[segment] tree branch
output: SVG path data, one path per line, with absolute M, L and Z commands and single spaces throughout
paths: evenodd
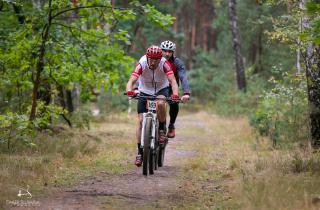
M 53 24 L 62 26 L 69 29 L 69 30 L 71 29 L 75 29 L 81 32 L 86 34 L 100 39 L 105 39 L 109 37 L 107 36 L 103 37 L 101 36 L 97 36 L 93 34 L 87 32 L 81 29 L 76 27 L 70 26 L 57 22 L 52 22 L 52 26 Z
M 102 5 L 93 5 L 89 6 L 82 6 L 66 9 L 59 12 L 58 12 L 52 16 L 52 20 L 53 19 L 58 16 L 67 12 L 80 9 L 85 9 L 100 8 L 108 8 L 112 9 L 125 10 L 129 10 L 129 8 L 122 8 L 116 7 L 118 8 L 113 8 L 112 6 Z

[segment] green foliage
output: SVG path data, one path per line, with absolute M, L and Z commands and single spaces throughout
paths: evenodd
M 228 78 L 228 74 L 226 72 L 222 72 L 220 68 L 221 62 L 217 59 L 212 59 L 214 56 L 214 54 L 208 54 L 203 51 L 199 49 L 196 55 L 196 62 L 192 70 L 188 74 L 190 85 L 192 92 L 192 94 L 196 96 L 203 103 L 216 100 L 217 94 L 224 89 L 226 85 L 229 85 L 224 81 Z
M 274 88 L 270 91 L 265 91 L 259 101 L 257 109 L 251 116 L 251 125 L 262 135 L 270 136 L 273 141 L 282 143 L 283 142 L 294 142 L 300 140 L 304 140 L 307 136 L 308 108 L 305 76 L 292 74 L 283 74 L 283 80 L 271 80 L 274 86 Z
M 43 102 L 39 101 L 37 114 L 35 120 L 31 122 L 29 120 L 29 111 L 25 114 L 19 114 L 7 111 L 5 115 L 0 115 L 0 148 L 6 151 L 10 152 L 15 150 L 15 147 L 22 146 L 34 147 L 38 146 L 33 141 L 36 134 L 36 129 L 47 129 L 52 123 L 52 121 L 57 121 L 61 114 L 66 114 L 66 111 L 60 107 L 51 104 L 47 105 Z
M 151 4 L 143 5 L 138 1 L 134 1 L 125 8 L 113 7 L 109 1 L 103 0 L 80 0 L 75 4 L 68 0 L 34 1 L 19 0 L 15 1 L 2 1 L 0 15 L 0 111 L 2 126 L 0 136 L 2 144 L 12 141 L 19 141 L 23 139 L 31 145 L 32 134 L 35 129 L 44 129 L 51 128 L 53 124 L 62 122 L 59 116 L 70 119 L 74 127 L 89 128 L 89 123 L 91 119 L 91 111 L 88 105 L 92 101 L 96 101 L 98 96 L 106 92 L 113 94 L 123 89 L 133 67 L 134 58 L 125 53 L 127 47 L 131 45 L 131 26 L 124 25 L 129 22 L 133 23 L 137 22 L 137 16 L 154 25 L 154 29 L 161 30 L 169 27 L 173 22 L 173 17 L 160 12 Z M 38 84 L 36 115 L 32 122 L 27 120 L 30 114 L 35 85 Z M 36 81 L 36 73 L 40 73 L 40 82 Z M 43 58 L 41 56 L 41 46 L 45 49 Z M 48 37 L 45 41 L 45 32 L 48 28 Z M 39 67 L 43 60 L 43 69 Z
M 217 49 L 213 57 L 218 65 L 216 70 L 207 71 L 214 77 L 224 81 L 219 83 L 215 82 L 220 88 L 213 88 L 207 85 L 212 80 L 206 75 L 201 76 L 203 82 L 198 88 L 202 85 L 206 85 L 206 89 L 214 90 L 215 94 L 215 101 L 214 106 L 220 114 L 234 115 L 246 113 L 250 114 L 251 124 L 260 134 L 270 136 L 274 143 L 278 141 L 289 143 L 305 140 L 309 132 L 307 127 L 308 123 L 306 82 L 305 77 L 292 73 L 285 73 L 293 68 L 296 56 L 296 49 L 303 49 L 303 45 L 297 46 L 298 37 L 305 43 L 317 35 L 311 33 L 316 27 L 310 28 L 310 31 L 303 32 L 304 40 L 299 32 L 299 21 L 305 13 L 300 11 L 298 3 L 294 2 L 292 10 L 288 14 L 287 5 L 287 1 L 266 2 L 257 4 L 251 1 L 240 1 L 237 5 L 237 9 L 239 21 L 241 41 L 241 50 L 245 58 L 246 72 L 248 88 L 246 93 L 240 93 L 236 90 L 234 73 L 232 72 L 233 54 L 230 44 L 231 39 L 228 25 L 227 6 L 227 2 L 220 2 L 221 10 L 218 11 L 216 19 L 213 24 L 219 31 Z M 257 53 L 255 58 L 252 58 L 254 47 L 260 44 L 261 49 L 255 47 L 255 50 L 262 50 Z M 313 9 L 307 9 L 317 15 L 317 8 L 312 4 Z M 313 26 L 316 18 L 309 14 L 311 18 L 310 26 Z M 217 73 L 217 69 L 222 69 L 227 76 L 223 76 L 223 73 Z M 267 80 L 272 81 L 267 84 Z M 202 92 L 206 92 L 204 87 Z
M 257 100 L 262 91 L 262 90 L 266 88 L 266 82 L 262 79 L 256 76 L 251 77 L 247 74 L 248 75 L 247 80 L 248 84 L 246 92 L 238 91 L 235 83 L 226 88 L 224 92 L 219 92 L 217 95 L 217 100 L 214 106 L 219 114 L 227 116 L 237 116 L 245 114 L 250 114 L 256 107 L 258 102 Z
M 147 19 L 148 17 L 150 21 L 160 26 L 165 29 L 172 25 L 173 23 L 174 17 L 168 14 L 165 15 L 160 12 L 156 10 L 154 6 L 148 4 L 144 7 L 144 11 L 147 15 Z
M 31 147 L 35 146 L 35 145 L 32 140 L 35 134 L 33 127 L 30 123 L 28 119 L 28 116 L 24 115 L 21 115 L 10 112 L 9 112 L 5 114 L 7 115 L 0 115 L 0 129 L 1 133 L 0 138 L 0 146 L 1 150 L 9 152 L 12 152 L 15 146 L 19 144 L 25 145 Z
M 90 122 L 92 119 L 92 113 L 90 108 L 87 104 L 86 106 L 83 106 L 75 111 L 72 115 L 71 119 L 73 123 L 74 127 L 79 128 L 83 128 L 90 129 Z
M 84 7 L 74 12 L 70 1 L 52 1 L 53 18 L 45 56 L 46 60 L 43 75 L 43 79 L 53 85 L 62 86 L 71 91 L 77 83 L 82 87 L 83 102 L 92 98 L 91 90 L 95 88 L 99 89 L 103 87 L 107 90 L 114 90 L 123 89 L 124 83 L 132 69 L 133 58 L 125 54 L 124 47 L 130 43 L 129 32 L 124 28 L 118 27 L 122 21 L 134 21 L 138 12 L 143 12 L 143 16 L 160 27 L 167 28 L 172 22 L 172 16 L 160 13 L 154 6 L 137 4 L 131 4 L 131 8 L 113 9 L 109 1 L 102 0 L 90 1 L 82 0 L 78 2 L 78 6 Z M 34 4 L 22 0 L 15 2 L 4 1 L 4 8 L 7 14 L 1 13 L 1 22 L 5 27 L 0 29 L 0 35 L 5 38 L 0 41 L 0 57 L 2 70 L 0 76 L 1 89 L 6 91 L 0 95 L 7 103 L 15 105 L 11 109 L 16 110 L 14 99 L 20 94 L 29 93 L 32 89 L 33 85 L 29 78 L 34 75 L 38 56 L 39 45 L 48 14 L 49 4 Z M 19 6 L 26 22 L 25 24 L 17 25 L 17 19 L 11 7 L 13 3 Z M 20 100 L 30 105 L 30 96 Z M 9 32 L 9 36 L 3 36 Z
M 307 2 L 306 6 L 307 12 L 308 16 L 309 14 L 311 28 L 308 34 L 310 40 L 316 44 L 319 45 L 320 43 L 320 21 L 319 17 L 320 13 L 320 3 L 312 2 Z
M 49 127 L 53 121 L 56 121 L 59 117 L 60 115 L 65 114 L 68 112 L 62 108 L 62 107 L 51 104 L 47 105 L 42 101 L 39 101 L 38 103 L 38 107 L 35 120 L 32 121 L 33 126 L 36 128 L 42 129 L 45 128 L 49 128 Z

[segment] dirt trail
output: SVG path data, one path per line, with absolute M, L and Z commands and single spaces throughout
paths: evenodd
M 160 168 L 152 175 L 146 177 L 142 175 L 142 168 L 138 168 L 132 171 L 128 171 L 120 175 L 111 175 L 105 172 L 100 172 L 97 176 L 91 177 L 73 187 L 62 189 L 54 195 L 40 202 L 47 205 L 38 209 L 100 209 L 104 208 L 121 209 L 128 209 L 143 208 L 146 204 L 149 206 L 161 207 L 162 203 L 158 203 L 158 199 L 164 199 L 176 192 L 177 184 L 176 179 L 179 173 L 179 167 L 173 164 L 170 160 L 171 158 L 175 158 L 178 154 L 173 151 L 174 144 L 172 141 L 167 153 L 166 162 L 164 167 Z
M 157 170 L 154 175 L 142 176 L 142 168 L 137 168 L 133 170 L 124 172 L 120 175 L 111 175 L 104 171 L 99 172 L 97 175 L 90 177 L 72 187 L 68 187 L 55 189 L 53 194 L 43 199 L 40 199 L 41 205 L 38 209 L 57 210 L 62 209 L 82 209 L 86 210 L 91 209 L 152 209 L 156 208 L 165 209 L 172 208 L 172 204 L 179 200 L 184 186 L 181 185 L 181 174 L 183 176 L 185 164 L 181 164 L 181 161 L 187 158 L 198 157 L 198 152 L 189 148 L 193 146 L 186 149 L 186 145 L 194 143 L 195 138 L 198 142 L 205 141 L 211 143 L 215 141 L 214 137 L 203 134 L 203 137 L 199 132 L 191 136 L 188 130 L 197 128 L 206 130 L 209 126 L 206 121 L 198 118 L 194 120 L 189 115 L 185 116 L 179 116 L 177 124 L 177 137 L 170 141 L 166 151 L 165 161 L 165 165 Z M 167 203 L 168 198 L 171 204 Z M 134 160 L 127 160 L 131 162 Z M 31 209 L 37 209 L 34 207 Z

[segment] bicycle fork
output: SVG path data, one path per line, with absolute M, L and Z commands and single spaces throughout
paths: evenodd
M 146 120 L 147 118 L 151 118 L 152 120 L 152 129 L 150 143 L 150 148 L 153 149 L 155 148 L 156 131 L 156 124 L 157 117 L 156 119 L 156 114 L 152 113 L 143 113 L 142 129 L 141 134 L 141 148 L 145 147 L 144 146 L 144 135 L 143 135 L 145 131 L 146 124 Z

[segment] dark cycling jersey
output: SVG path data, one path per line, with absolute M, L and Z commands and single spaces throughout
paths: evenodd
M 171 64 L 171 69 L 172 67 L 173 72 L 179 86 L 179 81 L 181 81 L 182 87 L 184 94 L 190 94 L 190 89 L 187 77 L 186 69 L 184 64 L 181 59 L 180 59 L 176 57 L 172 57 L 172 59 L 169 59 L 169 63 Z

